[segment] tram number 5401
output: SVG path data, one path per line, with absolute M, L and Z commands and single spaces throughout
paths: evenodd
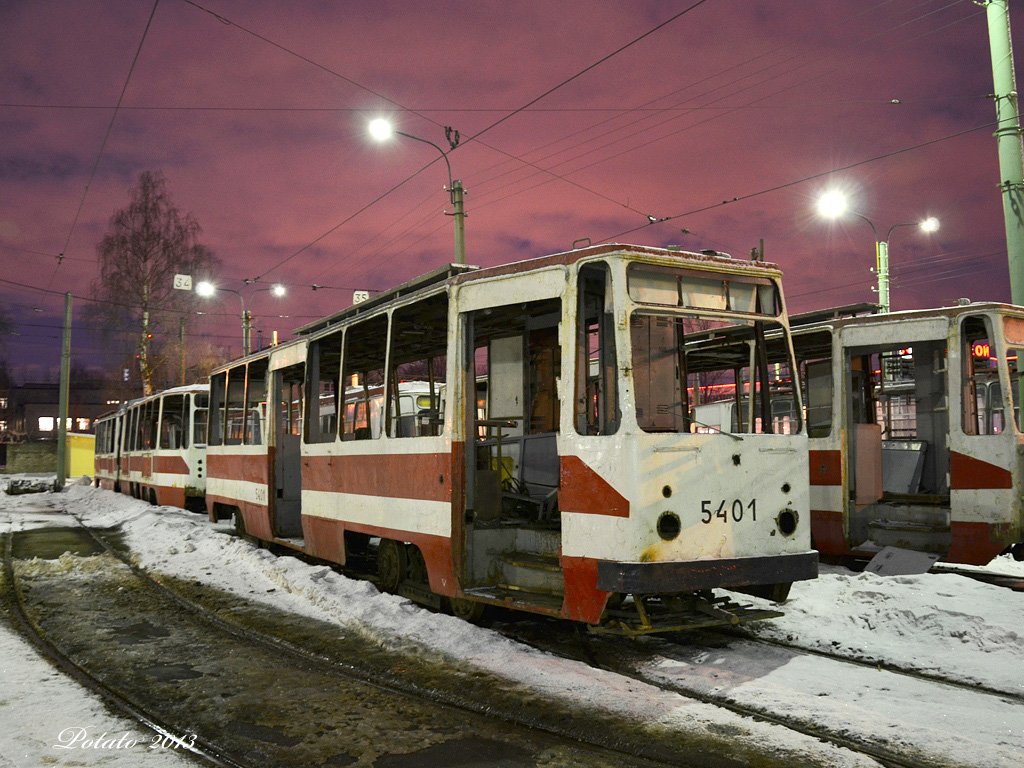
M 716 517 L 727 523 L 730 519 L 737 523 L 741 522 L 748 513 L 751 521 L 756 521 L 756 499 L 752 499 L 746 503 L 740 499 L 731 500 L 722 500 L 715 508 L 715 502 L 711 500 L 702 500 L 701 505 L 702 523 L 710 524 Z

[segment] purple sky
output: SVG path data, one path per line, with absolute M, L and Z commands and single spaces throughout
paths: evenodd
M 814 212 L 821 191 L 840 185 L 883 235 L 892 226 L 936 215 L 942 227 L 934 236 L 902 227 L 890 239 L 894 310 L 972 299 L 1009 301 L 1006 250 L 993 123 L 992 80 L 985 11 L 969 0 L 927 2 L 706 0 L 702 3 L 643 0 L 416 2 L 271 2 L 267 0 L 160 0 L 155 11 L 148 0 L 5 0 L 0 8 L 0 299 L 19 325 L 4 349 L 24 378 L 36 381 L 58 366 L 63 293 L 76 296 L 76 324 L 97 273 L 95 247 L 142 170 L 161 170 L 176 205 L 200 221 L 204 242 L 224 262 L 219 284 L 246 294 L 279 281 L 289 286 L 286 299 L 259 292 L 251 302 L 259 329 L 282 333 L 350 304 L 352 289 L 383 290 L 452 260 L 452 234 L 444 162 L 430 146 L 400 138 L 379 146 L 365 132 L 371 118 L 389 114 L 399 129 L 446 147 L 444 125 L 457 128 L 463 140 L 449 161 L 466 188 L 467 262 L 487 266 L 567 250 L 580 238 L 722 250 L 742 259 L 764 237 L 768 259 L 783 266 L 791 312 L 872 299 L 874 248 L 870 226 L 855 216 L 829 223 Z M 239 354 L 238 298 L 224 293 L 192 331 Z M 98 338 L 76 329 L 75 358 L 103 364 Z M 1019 45 L 1024 14 L 1013 14 Z

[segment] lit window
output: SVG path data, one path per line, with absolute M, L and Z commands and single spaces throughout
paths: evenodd
M 80 431 L 87 431 L 90 426 L 90 419 L 86 418 L 77 418 L 77 429 Z
M 8 399 L 5 397 L 0 397 L 0 409 L 7 409 L 8 407 Z
M 39 431 L 44 432 L 54 431 L 55 421 L 54 417 L 39 417 L 38 424 Z
M 8 427 L 7 421 L 0 420 L 0 432 L 4 432 L 7 431 Z

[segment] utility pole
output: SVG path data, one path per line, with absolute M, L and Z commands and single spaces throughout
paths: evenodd
M 465 215 L 463 197 L 464 192 L 461 180 L 453 180 L 451 184 L 451 196 L 453 207 L 453 211 L 455 235 L 455 264 L 466 265 L 465 250 L 465 234 L 464 221 Z
M 1012 50 L 1007 0 L 987 0 L 986 5 L 993 72 L 994 92 L 998 121 L 995 136 L 997 140 L 1008 255 L 1011 303 L 1024 306 L 1024 162 Z
M 68 291 L 65 295 L 65 310 L 59 393 L 58 435 L 55 490 L 63 490 L 66 481 L 67 463 L 67 424 L 69 405 L 71 342 L 72 308 L 72 294 Z
M 185 318 L 183 316 L 179 318 L 179 336 L 180 358 L 180 385 L 184 386 L 185 382 Z

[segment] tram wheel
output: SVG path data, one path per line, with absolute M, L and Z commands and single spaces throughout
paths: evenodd
M 1011 550 L 1011 554 L 1015 561 L 1024 561 L 1024 542 L 1018 543 L 1012 546 Z
M 453 615 L 468 622 L 473 623 L 477 622 L 483 617 L 485 610 L 485 604 L 480 602 L 459 598 L 450 598 L 450 604 L 451 610 Z
M 429 581 L 427 569 L 424 557 L 420 549 L 414 546 L 410 546 L 407 553 L 408 569 L 408 578 L 411 582 L 425 586 L 427 586 Z
M 387 592 L 394 592 L 405 578 L 407 567 L 407 559 L 404 544 L 388 539 L 381 539 L 377 554 L 377 569 L 380 589 Z

